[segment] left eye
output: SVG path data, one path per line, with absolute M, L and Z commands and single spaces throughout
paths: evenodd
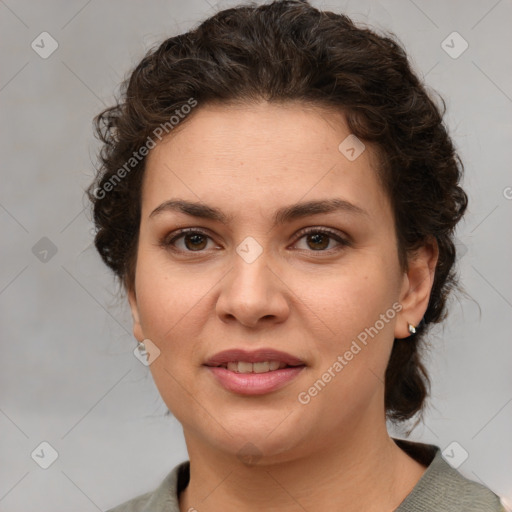
M 164 238 L 160 244 L 164 247 L 169 247 L 184 252 L 202 252 L 207 246 L 208 240 L 212 240 L 209 235 L 201 231 L 194 229 L 183 229 L 173 236 Z M 330 245 L 331 241 L 336 241 L 342 247 L 349 245 L 348 241 L 344 239 L 337 233 L 326 229 L 320 229 L 316 228 L 300 232 L 296 244 L 304 238 L 309 249 L 318 252 L 326 252 L 333 249 Z M 177 246 L 176 242 L 182 238 L 182 247 Z
M 327 249 L 331 241 L 334 240 L 341 246 L 347 246 L 349 243 L 336 233 L 329 230 L 323 229 L 314 229 L 303 232 L 298 240 L 305 239 L 309 249 L 322 252 L 322 251 L 331 250 L 332 248 Z

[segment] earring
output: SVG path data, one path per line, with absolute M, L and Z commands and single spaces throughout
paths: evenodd
M 408 329 L 410 334 L 415 334 L 416 332 L 416 328 L 412 324 L 408 323 Z
M 146 349 L 145 345 L 142 341 L 138 341 L 137 349 L 138 349 L 141 354 L 142 355 L 146 355 Z

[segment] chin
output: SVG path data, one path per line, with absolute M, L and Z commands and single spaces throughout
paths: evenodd
M 302 420 L 300 429 L 293 419 L 293 415 L 282 408 L 280 415 L 273 411 L 263 412 L 259 411 L 256 420 L 254 411 L 249 410 L 224 418 L 222 427 L 215 422 L 216 426 L 214 430 L 212 423 L 203 424 L 201 429 L 203 434 L 205 443 L 218 449 L 228 455 L 238 457 L 242 462 L 251 461 L 257 461 L 261 463 L 269 464 L 291 460 L 294 453 L 307 449 L 307 430 Z M 195 430 L 198 431 L 196 422 Z

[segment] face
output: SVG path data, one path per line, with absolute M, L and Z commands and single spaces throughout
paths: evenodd
M 164 402 L 182 424 L 188 442 L 235 455 L 249 440 L 265 457 L 286 459 L 331 445 L 358 427 L 384 422 L 384 376 L 394 337 L 406 337 L 406 313 L 414 316 L 417 324 L 427 303 L 411 298 L 411 276 L 400 270 L 391 206 L 376 174 L 377 160 L 370 145 L 354 161 L 338 149 L 350 133 L 341 114 L 311 108 L 295 103 L 280 105 L 262 103 L 255 106 L 200 106 L 181 128 L 152 149 L 146 161 L 135 284 L 128 295 L 134 319 L 134 333 L 137 340 L 149 339 L 161 352 L 149 367 Z M 250 363 L 252 357 L 261 364 L 211 369 L 229 358 L 218 353 L 235 349 L 247 352 L 230 357 Z M 171 200 L 199 203 L 209 209 L 172 206 Z M 262 360 L 295 366 L 271 372 Z M 292 206 L 309 203 L 309 208 Z

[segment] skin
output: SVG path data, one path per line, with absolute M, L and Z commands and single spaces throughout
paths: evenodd
M 429 243 L 410 256 L 406 273 L 399 265 L 392 209 L 375 171 L 378 161 L 370 145 L 355 161 L 349 161 L 337 148 L 350 133 L 342 114 L 298 103 L 274 104 L 263 102 L 250 105 L 203 105 L 148 154 L 142 193 L 142 208 L 135 283 L 128 295 L 134 321 L 134 336 L 139 340 L 149 339 L 162 351 L 149 367 L 165 404 L 182 424 L 191 464 L 190 484 L 180 496 L 180 510 L 221 511 L 301 510 L 388 511 L 398 507 L 426 469 L 399 448 L 387 434 L 384 405 L 384 375 L 394 338 L 408 338 L 408 322 L 417 326 L 427 307 L 437 259 L 437 246 Z M 202 364 L 217 352 L 233 348 L 253 349 L 269 347 L 290 353 L 306 362 L 306 368 L 282 389 L 262 396 L 242 396 L 225 390 Z M 306 390 L 344 353 L 360 332 L 371 326 L 397 302 L 403 308 L 306 406 L 298 402 L 297 395 Z M 341 198 L 365 210 L 365 215 L 344 211 L 311 215 L 272 227 L 274 210 L 297 202 Z M 169 211 L 150 216 L 154 209 L 171 198 L 207 203 L 231 217 L 228 224 Z M 197 239 L 181 238 L 174 243 L 175 251 L 158 242 L 180 228 L 199 228 L 209 236 Z M 253 263 L 247 263 L 235 250 L 248 235 L 258 242 L 263 252 Z M 302 228 L 330 228 L 351 243 L 343 246 L 334 239 L 297 235 Z M 237 454 L 250 441 L 260 456 L 256 464 L 245 464 Z

